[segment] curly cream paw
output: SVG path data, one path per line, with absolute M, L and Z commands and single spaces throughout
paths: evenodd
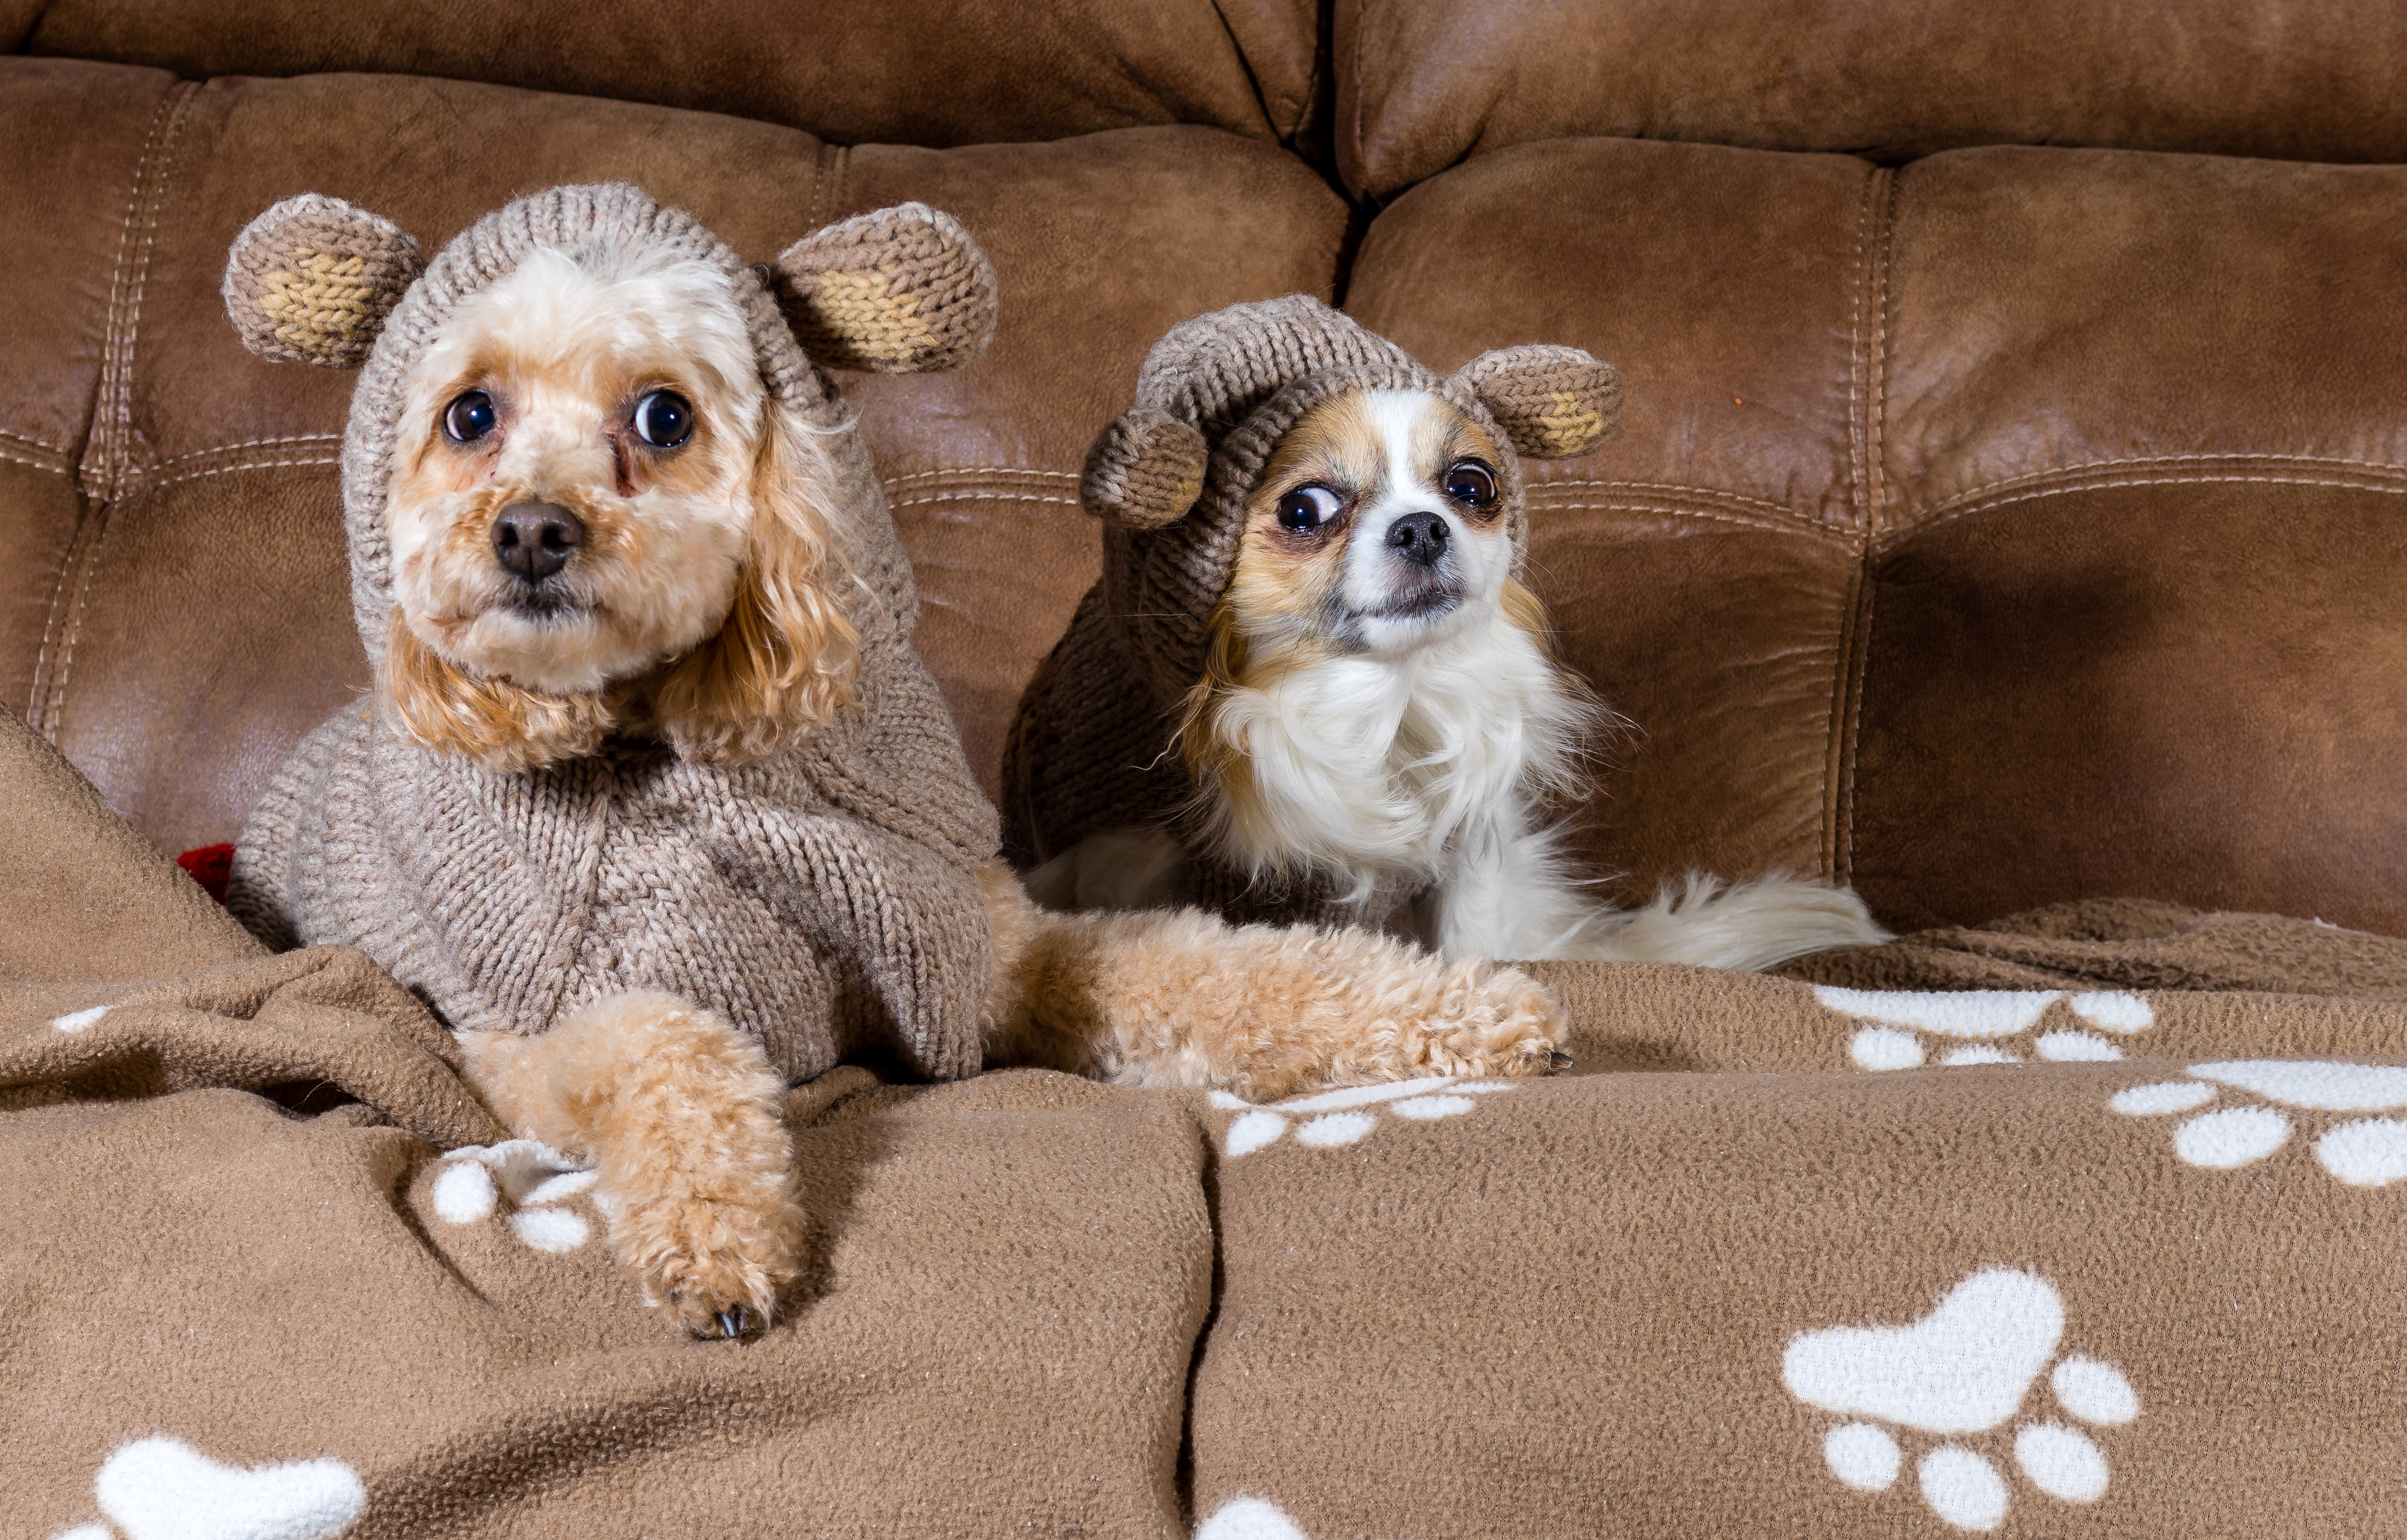
M 799 1208 L 784 1199 L 767 1204 L 691 1198 L 662 1200 L 622 1211 L 611 1236 L 615 1251 L 641 1283 L 647 1302 L 664 1307 L 691 1335 L 708 1338 L 746 1336 L 763 1329 L 774 1317 L 778 1296 L 798 1274 L 802 1225 Z
M 1548 989 L 1517 969 L 1474 962 L 1457 965 L 1431 1016 L 1420 1024 L 1420 1052 L 1408 1067 L 1414 1072 L 1470 1076 L 1522 1077 L 1550 1074 L 1572 1066 L 1571 1056 L 1557 1048 L 1568 1026 L 1567 1017 Z M 1399 1033 L 1398 1047 L 1410 1050 L 1416 1033 Z

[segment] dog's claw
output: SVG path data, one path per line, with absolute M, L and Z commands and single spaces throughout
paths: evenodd
M 742 1335 L 746 1322 L 744 1313 L 740 1307 L 735 1310 L 719 1312 L 716 1318 L 724 1336 L 729 1339 L 735 1339 Z
M 1552 1051 L 1549 1056 L 1549 1069 L 1556 1071 L 1564 1070 L 1573 1067 L 1575 1062 L 1573 1056 L 1560 1051 Z

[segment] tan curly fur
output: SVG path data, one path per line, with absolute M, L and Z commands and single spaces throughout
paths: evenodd
M 1508 1076 L 1545 1074 L 1570 1062 L 1554 1052 L 1567 1021 L 1546 990 L 1517 970 L 1474 960 L 1442 964 L 1408 942 L 1360 929 L 1232 925 L 1199 910 L 1066 914 L 1037 908 L 999 859 L 981 871 L 996 939 L 997 972 L 989 1008 L 988 1065 L 1039 1065 L 1122 1084 L 1223 1088 L 1250 1100 L 1275 1099 L 1332 1087 L 1429 1075 Z
M 630 992 L 568 1015 L 541 1037 L 482 1032 L 461 1035 L 471 1077 L 488 1104 L 514 1133 L 540 1140 L 598 1167 L 614 1253 L 640 1280 L 646 1295 L 697 1335 L 732 1335 L 772 1320 L 778 1295 L 795 1276 L 805 1218 L 790 1186 L 791 1142 L 779 1113 L 785 1083 L 758 1044 L 716 1015 L 658 992 Z

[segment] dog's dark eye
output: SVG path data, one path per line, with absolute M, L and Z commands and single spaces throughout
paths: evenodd
M 480 390 L 470 390 L 454 399 L 446 409 L 443 420 L 446 435 L 456 444 L 475 444 L 492 431 L 497 422 L 497 414 L 490 395 Z
M 1277 504 L 1276 518 L 1281 527 L 1291 531 L 1307 532 L 1317 530 L 1339 514 L 1343 506 L 1343 501 L 1330 487 L 1307 484 L 1286 494 Z
M 1448 466 L 1442 479 L 1442 488 L 1447 496 L 1470 507 L 1486 508 L 1495 502 L 1497 495 L 1495 475 L 1490 468 L 1476 459 L 1466 459 Z
M 638 402 L 634 414 L 634 428 L 645 443 L 655 448 L 671 449 L 680 446 L 691 437 L 693 426 L 692 410 L 689 402 L 675 391 L 656 390 L 646 395 Z

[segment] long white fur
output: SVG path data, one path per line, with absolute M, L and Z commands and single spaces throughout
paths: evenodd
M 1372 391 L 1364 404 L 1385 445 L 1385 475 L 1358 502 L 1340 575 L 1355 649 L 1224 693 L 1205 726 L 1238 752 L 1259 795 L 1234 801 L 1203 787 L 1204 833 L 1219 856 L 1245 872 L 1319 873 L 1349 902 L 1366 901 L 1386 877 L 1426 890 L 1411 929 L 1451 956 L 1667 961 L 1758 969 L 1812 952 L 1887 940 L 1853 892 L 1774 876 L 1733 886 L 1696 873 L 1638 910 L 1618 910 L 1596 898 L 1544 813 L 1548 798 L 1580 784 L 1582 744 L 1597 725 L 1592 702 L 1501 605 L 1512 553 L 1501 528 L 1474 524 L 1435 486 L 1446 467 L 1416 463 L 1416 442 L 1431 442 L 1425 415 L 1452 409 L 1425 391 Z M 1183 901 L 1185 858 L 1166 829 L 1120 829 L 1099 832 L 1029 875 L 1030 892 L 1055 908 L 1140 909 Z M 1403 574 L 1382 537 L 1394 518 L 1426 510 L 1445 518 L 1462 598 L 1451 611 L 1421 620 L 1373 615 Z M 1291 618 L 1250 627 L 1242 612 L 1233 618 L 1254 650 L 1293 645 Z

